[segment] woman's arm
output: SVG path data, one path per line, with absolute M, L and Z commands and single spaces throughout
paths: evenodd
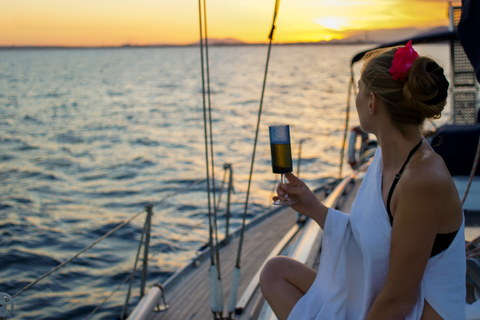
M 448 175 L 436 172 L 434 168 L 426 168 L 422 166 L 419 170 L 410 170 L 403 175 L 398 186 L 397 203 L 394 213 L 390 254 L 390 266 L 385 285 L 375 301 L 368 315 L 366 320 L 381 319 L 404 319 L 416 304 L 418 291 L 431 253 L 434 241 L 440 227 L 440 221 L 444 222 L 450 219 L 454 224 L 458 222 L 459 203 L 456 191 L 452 190 Z
M 322 229 L 324 228 L 326 218 L 328 210 L 308 187 L 304 182 L 291 173 L 287 173 L 286 176 L 289 182 L 288 184 L 280 185 L 277 189 L 278 196 L 281 200 L 285 200 L 285 194 L 288 194 L 289 197 L 297 200 L 297 203 L 290 205 L 294 210 L 311 218 L 319 224 Z M 274 197 L 275 200 L 278 197 Z

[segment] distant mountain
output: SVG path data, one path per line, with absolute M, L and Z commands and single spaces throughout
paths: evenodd
M 292 43 L 284 43 L 287 44 L 349 44 L 372 43 L 385 43 L 417 36 L 421 35 L 425 35 L 448 31 L 448 26 L 439 26 L 439 27 L 423 29 L 412 27 L 408 28 L 390 29 L 380 29 L 376 30 L 360 31 L 349 37 L 340 40 L 335 39 L 327 41 Z M 245 45 L 250 44 L 234 38 L 209 38 L 208 41 L 209 45 Z M 199 45 L 199 41 L 190 44 L 193 45 Z M 283 44 L 278 42 L 275 44 Z
M 408 28 L 392 29 L 384 29 L 372 30 L 360 32 L 350 37 L 340 40 L 335 41 L 341 43 L 385 43 L 417 36 L 422 35 L 427 35 L 436 33 L 440 32 L 444 32 L 448 31 L 448 27 L 446 26 L 437 27 L 428 29 L 421 29 L 413 27 Z
M 439 27 L 433 28 L 428 30 L 428 31 L 418 34 L 418 36 L 425 36 L 437 33 L 446 32 L 450 31 L 448 26 L 441 26 Z
M 242 45 L 247 44 L 247 43 L 234 38 L 221 38 L 223 39 L 217 38 L 208 38 L 208 44 L 211 45 Z M 192 45 L 199 45 L 200 43 L 200 41 L 198 41 L 191 44 Z

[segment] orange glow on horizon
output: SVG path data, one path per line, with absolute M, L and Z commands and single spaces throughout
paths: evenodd
M 156 2 L 151 0 L 88 0 L 80 1 L 48 0 L 22 0 L 14 1 L 0 0 L 3 4 L 0 14 L 0 46 L 23 46 L 27 45 L 40 46 L 56 45 L 69 46 L 106 46 L 164 44 L 184 45 L 197 42 L 199 37 L 198 24 L 198 4 L 194 1 L 181 0 Z M 354 36 L 361 37 L 375 30 L 414 29 L 424 29 L 448 25 L 447 10 L 448 2 L 444 0 L 300 0 L 293 2 L 281 2 L 274 36 L 277 43 L 324 41 Z M 247 0 L 231 2 L 219 0 L 207 0 L 208 32 L 210 38 L 234 38 L 247 43 L 266 43 L 272 20 L 274 0 L 266 1 Z

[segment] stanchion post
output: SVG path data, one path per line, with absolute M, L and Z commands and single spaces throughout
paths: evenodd
M 140 298 L 144 297 L 145 292 L 145 288 L 147 276 L 148 262 L 149 245 L 151 232 L 151 221 L 153 213 L 153 204 L 150 204 L 145 207 L 147 214 L 145 224 L 145 231 L 146 229 L 144 248 L 143 264 L 142 275 L 140 293 Z

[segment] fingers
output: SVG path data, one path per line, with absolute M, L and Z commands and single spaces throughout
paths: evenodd
M 277 195 L 273 198 L 274 202 L 276 200 L 286 201 L 289 198 L 288 187 L 286 184 L 279 184 L 277 187 Z
M 287 185 L 291 187 L 304 187 L 308 188 L 306 184 L 300 179 L 290 172 L 291 173 L 286 173 L 285 175 L 286 179 L 287 177 L 288 183 Z
M 285 184 L 279 184 L 277 187 L 277 195 L 274 200 L 277 198 L 281 200 L 286 200 L 289 196 L 293 196 L 298 199 L 298 197 L 306 196 L 309 191 L 310 191 L 304 182 L 298 178 L 292 173 L 286 173 L 285 176 L 289 182 Z
M 303 184 L 303 182 L 292 173 L 290 172 L 291 173 L 286 173 L 285 176 L 287 179 L 290 185 L 294 186 L 298 186 L 299 184 Z
M 304 192 L 309 189 L 303 186 L 296 187 L 284 184 L 280 186 L 280 189 L 283 194 L 298 195 L 300 195 L 304 193 Z M 279 195 L 281 195 L 280 193 L 279 191 Z
M 304 193 L 309 190 L 307 186 L 302 181 L 297 178 L 297 183 L 280 184 L 277 189 L 277 193 L 280 195 L 287 194 L 296 195 L 300 195 Z

